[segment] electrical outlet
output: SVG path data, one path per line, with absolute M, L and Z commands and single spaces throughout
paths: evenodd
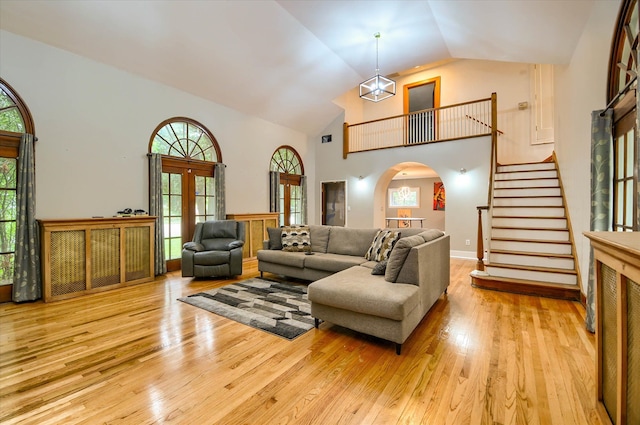
M 465 245 L 470 246 L 470 240 L 466 239 L 468 240 L 465 240 Z

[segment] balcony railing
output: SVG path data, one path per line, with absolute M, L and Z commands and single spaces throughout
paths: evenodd
M 493 111 L 492 105 L 496 98 L 495 92 L 490 98 L 483 99 L 436 108 L 350 125 L 344 123 L 344 143 L 343 156 L 345 160 L 349 153 L 359 152 L 406 146 L 412 146 L 468 138 L 492 135 Z

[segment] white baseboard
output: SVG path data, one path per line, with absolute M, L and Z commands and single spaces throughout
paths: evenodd
M 451 250 L 450 253 L 450 257 L 456 258 L 469 259 L 477 260 L 477 256 L 476 252 L 470 251 L 463 251 Z

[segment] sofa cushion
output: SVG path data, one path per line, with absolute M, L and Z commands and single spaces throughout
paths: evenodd
M 330 234 L 331 227 L 324 225 L 310 225 L 309 228 L 310 230 L 311 248 L 312 252 L 317 252 L 326 253 Z
M 389 255 L 398 239 L 399 239 L 401 234 L 399 231 L 379 230 L 373 240 L 365 256 L 366 260 L 381 261 L 388 259 Z
M 389 282 L 395 282 L 407 256 L 411 248 L 426 243 L 423 237 L 419 235 L 415 235 L 413 236 L 403 237 L 396 243 L 394 248 L 392 251 L 387 263 L 387 267 L 385 273 L 385 280 Z
M 444 232 L 440 230 L 436 229 L 429 229 L 424 231 L 419 234 L 424 240 L 425 242 L 429 242 L 436 239 L 441 237 L 444 236 Z
M 372 241 L 379 229 L 365 229 L 347 228 L 336 226 L 332 226 L 330 233 L 329 241 L 327 249 L 328 253 L 342 254 L 356 256 L 364 257 L 371 244 Z
M 268 248 L 272 250 L 282 250 L 282 228 L 276 228 L 268 227 L 267 230 L 269 238 L 268 241 Z
M 281 250 L 257 250 L 257 257 L 259 261 L 290 266 L 293 267 L 303 268 L 304 266 L 306 256 L 304 252 L 289 252 Z
M 193 261 L 194 265 L 202 265 L 209 266 L 225 264 L 229 263 L 230 255 L 230 251 L 202 251 L 194 254 Z
M 308 226 L 286 226 L 282 228 L 282 251 L 296 252 L 309 250 L 311 244 L 309 228 Z
M 309 284 L 308 291 L 308 297 L 311 302 L 356 312 L 400 321 L 407 317 L 410 312 L 419 305 L 419 290 L 417 286 L 409 284 L 393 284 L 386 281 L 380 276 L 371 276 L 371 270 L 365 267 L 355 266 Z
M 353 266 L 361 264 L 366 261 L 363 257 L 343 255 L 328 253 L 324 254 L 320 253 L 315 253 L 317 254 L 306 256 L 304 264 L 305 268 L 309 268 L 331 272 L 338 272 Z
M 220 221 L 207 222 L 203 224 L 201 240 L 218 238 L 222 238 L 237 239 L 237 222 L 233 220 L 218 220 Z

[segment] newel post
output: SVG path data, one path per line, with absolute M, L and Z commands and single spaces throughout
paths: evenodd
M 482 210 L 488 210 L 488 206 L 477 206 L 478 213 L 477 244 L 477 254 L 476 252 L 477 257 L 476 270 L 480 271 L 484 271 L 484 264 L 483 260 L 484 254 L 483 237 L 482 214 Z

